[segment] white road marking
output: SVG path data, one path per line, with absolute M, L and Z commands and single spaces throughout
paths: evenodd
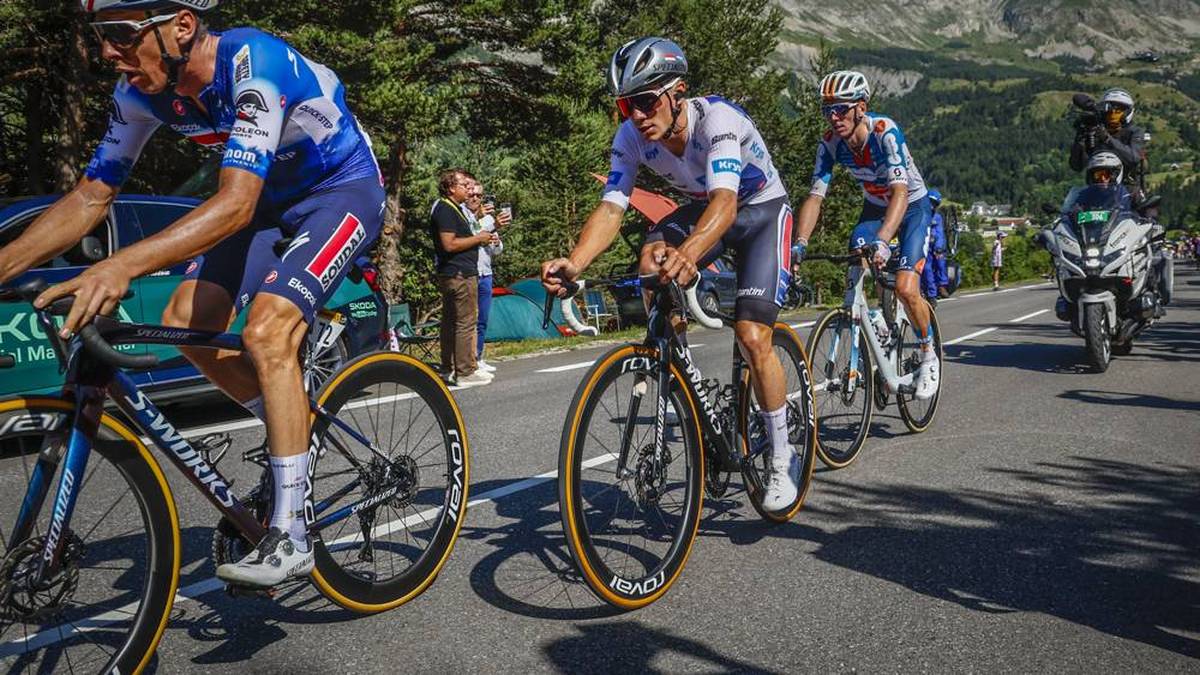
M 944 342 L 942 346 L 954 345 L 997 330 L 997 327 L 990 327 Z
M 1045 308 L 1020 317 L 1010 320 L 1009 323 L 1019 323 L 1023 321 L 1034 317 L 1040 315 L 1049 311 L 1049 308 Z
M 595 359 L 590 361 L 582 362 L 537 370 L 536 373 L 556 373 L 580 369 L 589 367 L 595 363 Z

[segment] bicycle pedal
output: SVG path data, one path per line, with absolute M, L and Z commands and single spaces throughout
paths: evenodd
M 226 592 L 231 598 L 250 597 L 258 597 L 273 600 L 277 594 L 277 589 L 273 587 L 267 588 L 254 587 L 228 583 L 225 587 Z

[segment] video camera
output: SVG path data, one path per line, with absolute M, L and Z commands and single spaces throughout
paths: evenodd
M 1072 99 L 1073 106 L 1079 111 L 1074 121 L 1074 125 L 1077 130 L 1082 130 L 1091 129 L 1103 125 L 1103 116 L 1097 107 L 1095 101 L 1089 95 L 1081 93 L 1075 93 Z

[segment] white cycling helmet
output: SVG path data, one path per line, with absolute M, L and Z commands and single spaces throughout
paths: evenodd
M 610 91 L 614 97 L 620 98 L 656 89 L 685 76 L 688 71 L 687 61 L 682 49 L 673 41 L 659 37 L 647 37 L 629 41 L 616 50 L 611 59 L 607 78 Z
M 1120 184 L 1123 178 L 1123 164 L 1118 156 L 1110 152 L 1098 152 L 1090 157 L 1085 169 L 1086 182 L 1090 185 L 1096 182 L 1094 176 L 1096 172 L 1103 170 L 1109 171 L 1110 176 L 1109 185 L 1115 185 Z
M 80 0 L 83 11 L 91 13 L 107 10 L 135 10 L 152 11 L 162 9 L 188 9 L 198 12 L 204 12 L 217 6 L 220 0 Z
M 836 71 L 823 77 L 818 88 L 823 103 L 866 101 L 870 98 L 871 90 L 866 77 L 861 72 L 845 70 L 847 71 Z
M 1121 125 L 1127 124 L 1131 122 L 1134 112 L 1134 100 L 1132 96 L 1128 91 L 1118 88 L 1113 88 L 1105 92 L 1102 97 L 1100 104 L 1101 109 L 1105 114 L 1106 120 L 1110 111 L 1119 111 L 1123 113 L 1118 122 Z

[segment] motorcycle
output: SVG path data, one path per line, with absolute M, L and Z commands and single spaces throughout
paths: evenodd
M 1058 318 L 1069 323 L 1073 333 L 1084 338 L 1089 361 L 1098 373 L 1106 370 L 1113 355 L 1129 355 L 1135 337 L 1163 316 L 1171 291 L 1171 270 L 1161 251 L 1165 232 L 1153 220 L 1140 214 L 1146 210 L 1144 203 L 1134 207 L 1128 192 L 1120 185 L 1095 184 L 1072 188 L 1060 209 L 1046 204 L 1042 209 L 1058 218 L 1052 227 L 1043 232 L 1043 242 L 1053 258 L 1060 295 L 1054 308 Z

